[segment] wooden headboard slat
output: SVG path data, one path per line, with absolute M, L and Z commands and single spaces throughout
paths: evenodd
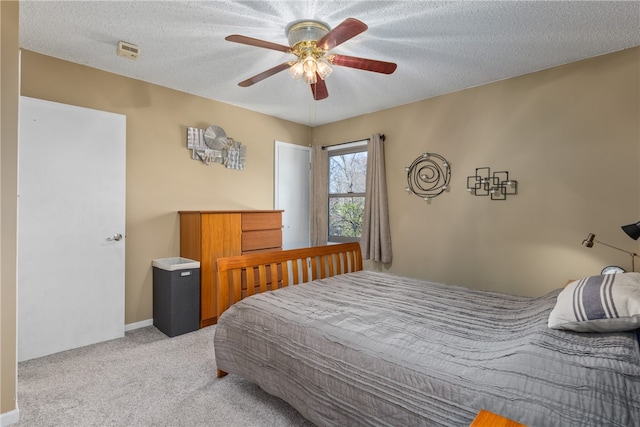
M 253 268 L 247 268 L 246 271 L 246 296 L 250 296 L 254 294 L 255 286 L 255 269 Z
M 217 292 L 217 296 L 220 300 L 229 301 L 229 286 L 218 286 Z M 217 283 L 222 283 L 229 284 L 229 279 L 228 277 L 229 273 L 226 269 L 225 271 L 221 271 L 217 273 L 219 282 Z
M 267 286 L 268 280 L 267 282 L 266 266 L 264 265 L 260 265 L 259 268 L 260 276 L 259 274 L 260 279 L 259 286 L 259 293 L 266 292 L 267 288 Z
M 332 255 L 328 255 L 325 259 L 325 257 L 318 257 L 318 262 L 319 266 L 317 279 L 322 279 L 328 277 L 326 273 L 326 270 L 328 263 L 326 258 L 330 257 Z
M 287 283 L 287 286 L 291 285 L 295 285 L 298 281 L 298 274 L 300 274 L 299 270 L 298 269 L 298 260 L 295 260 L 291 261 L 291 273 L 292 275 Z M 289 268 L 285 265 L 283 265 L 282 268 L 285 271 L 289 271 Z
M 312 257 L 307 260 L 300 260 L 301 264 L 302 276 L 302 280 L 297 283 L 306 283 L 304 282 L 315 280 L 316 270 L 315 265 L 316 261 L 314 257 Z
M 241 270 L 233 270 L 232 272 L 231 270 L 232 276 L 232 282 L 233 286 L 231 287 L 232 291 L 227 293 L 228 296 L 233 296 L 234 299 L 240 298 L 241 299 L 242 298 L 241 279 Z
M 281 282 L 279 278 L 279 270 L 281 270 L 281 265 L 279 265 L 275 263 L 271 263 L 270 265 L 269 263 L 271 276 L 270 278 L 271 288 L 273 290 L 277 289 L 281 287 Z
M 217 263 L 218 284 L 217 289 L 218 302 L 217 313 L 218 317 L 232 304 L 239 301 L 243 298 L 243 277 L 246 285 L 245 297 L 281 287 L 307 282 L 311 274 L 311 280 L 362 270 L 362 257 L 359 242 L 348 243 L 280 251 L 262 252 L 244 255 L 218 258 Z
M 339 253 L 340 270 L 340 274 L 345 271 L 348 267 L 349 263 L 349 259 L 347 255 L 348 254 L 341 253 L 340 255 Z

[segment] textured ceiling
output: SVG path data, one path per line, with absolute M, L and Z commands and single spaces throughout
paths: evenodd
M 296 122 L 315 126 L 444 94 L 635 46 L 640 45 L 640 2 L 616 1 L 603 2 L 581 1 L 466 1 L 456 2 L 422 1 L 28 1 L 20 0 L 20 46 L 25 49 L 234 105 Z M 319 19 L 334 27 L 348 17 L 359 19 L 369 26 L 369 30 L 334 48 L 333 53 L 395 62 L 399 66 L 394 74 L 386 75 L 336 66 L 326 81 L 329 98 L 314 102 L 308 85 L 292 79 L 286 71 L 244 89 L 236 83 L 295 57 L 289 54 L 225 41 L 227 35 L 238 34 L 286 45 L 285 27 L 290 22 L 304 18 Z M 142 54 L 136 61 L 117 56 L 116 47 L 120 39 L 138 45 Z

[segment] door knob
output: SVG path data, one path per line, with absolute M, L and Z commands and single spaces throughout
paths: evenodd
M 113 236 L 106 239 L 108 241 L 119 241 L 123 238 L 122 234 L 118 233 Z

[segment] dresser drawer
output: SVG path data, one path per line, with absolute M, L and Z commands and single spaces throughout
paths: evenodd
M 269 230 L 247 231 L 242 233 L 242 252 L 253 251 L 267 249 L 276 249 L 282 247 L 282 232 L 280 228 L 273 230 Z
M 264 230 L 275 229 L 281 230 L 282 225 L 282 216 L 281 212 L 258 212 L 254 213 L 242 213 L 242 231 Z

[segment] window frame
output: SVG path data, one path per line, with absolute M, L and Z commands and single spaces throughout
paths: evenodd
M 362 236 L 356 237 L 334 236 L 330 234 L 330 205 L 331 199 L 336 199 L 350 197 L 366 197 L 366 175 L 365 178 L 365 192 L 336 193 L 330 193 L 331 157 L 348 154 L 364 152 L 367 156 L 367 163 L 368 161 L 368 144 L 369 140 L 365 140 L 350 142 L 327 147 L 328 154 L 327 171 L 328 178 L 327 183 L 327 243 L 359 242 Z

